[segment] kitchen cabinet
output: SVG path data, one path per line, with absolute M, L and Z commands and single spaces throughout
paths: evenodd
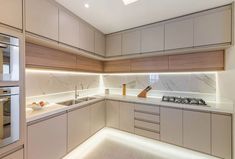
M 141 49 L 140 50 L 141 38 L 140 30 L 130 30 L 132 31 L 123 32 L 122 35 L 122 53 L 123 55 L 134 54 L 140 53 Z
M 24 150 L 22 149 L 20 150 L 19 150 L 9 155 L 2 158 L 3 159 L 24 159 Z
M 126 131 L 132 133 L 134 133 L 134 105 L 133 103 L 129 103 L 121 102 L 119 103 L 120 109 L 120 130 Z
M 61 158 L 66 154 L 67 148 L 66 149 L 67 141 L 67 114 L 64 114 L 57 116 L 28 126 L 28 141 L 27 139 L 28 144 L 28 148 L 27 155 L 28 159 L 56 159 Z
M 58 41 L 59 21 L 59 13 L 58 8 L 54 3 L 49 0 L 27 0 L 25 1 L 26 9 L 26 31 L 54 40 Z
M 217 9 L 216 9 L 202 13 L 200 13 L 195 17 L 194 22 L 194 45 L 196 46 L 200 46 L 214 44 L 230 43 L 231 42 L 232 28 L 232 17 L 231 19 L 232 13 L 231 6 L 227 6 Z
M 95 53 L 102 56 L 105 56 L 105 35 L 100 32 L 96 31 L 95 32 Z
M 160 128 L 161 134 L 161 141 L 168 142 L 166 143 L 171 143 L 176 145 L 183 146 L 183 111 L 182 109 L 178 109 L 161 107 L 160 117 L 161 125 L 161 130 Z
M 193 19 L 188 17 L 186 18 L 178 19 L 171 21 L 166 24 L 165 25 L 165 50 L 169 50 L 173 49 L 184 48 L 193 47 Z
M 118 60 L 114 61 L 105 61 L 104 64 L 104 72 L 122 72 L 120 73 L 126 72 L 130 72 L 131 70 L 131 60 Z
M 102 61 L 97 60 L 81 56 L 77 55 L 77 59 L 76 62 L 77 60 L 76 66 L 76 70 L 79 71 L 95 72 L 103 72 L 103 65 Z
M 183 113 L 183 146 L 187 148 L 210 154 L 211 152 L 211 114 L 206 112 L 199 112 L 187 110 L 184 110 Z
M 118 33 L 117 34 L 113 34 L 109 35 L 106 36 L 106 56 L 109 57 L 116 56 L 120 56 L 122 53 L 122 35 Z
M 105 111 L 106 113 L 105 107 L 106 109 L 105 104 L 105 103 L 106 102 L 102 101 L 91 105 L 91 134 L 94 134 L 95 133 L 104 127 L 105 127 Z
M 4 1 L 6 0 L 1 0 L 0 3 L 1 3 L 0 8 L 0 23 L 1 23 L 20 29 L 22 29 L 23 21 L 22 14 L 23 16 L 23 1 L 21 0 L 10 0 Z
M 87 26 L 89 25 L 82 22 L 80 22 L 79 27 L 80 25 L 79 30 L 79 44 L 81 49 L 91 52 L 94 52 L 95 50 L 95 34 L 94 29 L 89 26 Z
M 83 108 L 74 110 L 70 112 L 68 112 L 68 151 L 70 151 L 86 140 L 90 135 L 90 127 L 91 123 L 90 118 L 90 107 L 88 106 Z
M 79 23 L 78 18 L 77 18 L 74 16 L 61 9 L 59 11 L 59 42 L 65 43 L 65 44 L 79 48 Z
M 107 127 L 111 127 L 114 128 L 119 129 L 119 103 L 120 102 L 116 101 L 107 100 L 106 103 L 106 125 Z
M 212 155 L 217 156 L 221 158 L 227 159 L 231 159 L 232 157 L 232 119 L 231 115 L 219 114 L 212 114 L 212 127 L 211 125 L 212 133 Z
M 147 27 L 142 29 L 141 32 L 141 53 L 149 52 L 160 51 L 164 50 L 164 25 L 162 24 L 158 24 L 156 25 L 149 26 Z

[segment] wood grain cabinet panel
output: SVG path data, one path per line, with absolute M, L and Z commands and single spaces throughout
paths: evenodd
M 26 66 L 31 67 L 35 67 L 50 68 L 68 70 L 72 70 L 76 69 L 76 55 L 67 53 L 57 50 L 41 46 L 29 43 L 26 43 Z
M 198 112 L 194 111 L 184 110 L 183 113 L 183 146 L 187 148 L 210 154 L 211 152 L 211 115 L 210 113 L 202 112 Z
M 107 127 L 111 127 L 114 128 L 119 129 L 119 103 L 120 102 L 116 101 L 107 100 L 106 103 L 106 125 Z
M 69 112 L 68 113 L 68 151 L 70 151 L 79 145 L 86 140 L 90 136 L 91 132 L 90 128 L 91 126 L 90 113 L 90 107 L 86 107 L 79 109 Z
M 105 42 L 105 35 L 100 32 L 96 31 L 95 34 L 95 53 L 102 56 L 105 56 L 105 45 L 106 47 Z
M 133 103 L 129 103 L 121 102 L 119 103 L 120 107 L 120 129 L 124 131 L 131 132 L 129 133 L 134 133 L 134 105 Z
M 107 35 L 106 38 L 106 55 L 107 57 L 118 56 L 122 54 L 122 35 L 120 34 L 110 34 L 112 35 Z
M 164 27 L 163 23 L 162 25 L 157 24 L 159 25 L 154 25 L 150 27 L 146 28 L 145 27 L 142 31 L 141 29 L 141 53 L 147 52 L 151 52 L 164 50 Z
M 180 20 L 178 19 L 172 22 L 165 24 L 165 50 L 168 50 L 182 48 L 193 47 L 193 19 L 188 18 L 188 19 L 183 18 L 182 21 L 180 18 Z
M 231 30 L 232 24 L 232 17 L 231 19 L 232 13 L 231 6 L 227 6 L 225 7 L 213 10 L 203 13 L 199 13 L 199 14 L 194 20 L 194 45 L 197 46 L 207 45 L 214 44 L 227 43 L 231 42 L 232 36 Z
M 64 114 L 59 116 L 28 126 L 28 141 L 27 139 L 28 145 L 28 153 L 27 155 L 28 159 L 56 159 L 61 158 L 66 154 L 67 148 L 66 149 L 67 141 L 67 114 Z
M 21 0 L 0 0 L 0 23 L 1 23 L 20 29 L 22 29 L 23 19 L 22 20 L 23 10 L 23 1 Z
M 122 53 L 123 55 L 134 54 L 140 53 L 141 49 L 140 50 L 141 46 L 140 47 L 141 43 L 141 35 L 139 30 L 136 30 L 132 31 L 124 32 L 122 35 Z
M 94 52 L 95 50 L 95 33 L 94 29 L 87 25 L 87 24 L 80 22 L 79 27 L 80 25 L 79 30 L 79 42 L 80 48 L 90 52 Z
M 85 57 L 81 56 L 77 56 L 76 66 L 76 70 L 81 71 L 96 72 L 103 72 L 103 62 L 98 60 L 92 59 Z
M 116 61 L 108 61 L 104 62 L 104 72 L 130 72 L 131 70 L 131 60 L 118 60 Z
M 183 146 L 183 110 L 181 109 L 167 108 L 161 107 L 160 119 L 161 123 L 161 133 L 160 131 L 161 136 L 161 140 L 165 142 L 170 143 L 181 146 Z
M 216 114 L 212 114 L 212 128 L 212 155 L 220 157 L 226 159 L 231 159 L 232 157 L 232 117 L 229 115 Z
M 45 37 L 58 41 L 58 33 L 59 25 L 58 27 L 59 21 L 59 10 L 57 6 L 49 0 L 26 0 L 26 31 Z
M 79 22 L 77 18 L 71 15 L 65 11 L 61 9 L 59 11 L 59 41 L 68 45 L 73 46 L 78 48 L 79 46 Z
M 22 149 L 20 150 L 19 150 L 9 155 L 2 158 L 3 159 L 24 159 L 24 150 Z
M 177 55 L 173 55 L 169 56 L 169 70 L 174 71 L 200 71 L 207 70 L 205 71 L 219 70 L 223 70 L 224 68 L 224 51 L 212 51 L 210 52 L 206 52 L 196 53 Z

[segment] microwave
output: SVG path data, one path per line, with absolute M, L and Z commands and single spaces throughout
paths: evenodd
M 18 38 L 2 34 L 0 34 L 0 82 L 11 81 L 19 81 L 19 51 L 20 53 L 19 46 L 19 40 Z

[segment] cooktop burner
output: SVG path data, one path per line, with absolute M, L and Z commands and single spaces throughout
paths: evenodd
M 167 96 L 163 96 L 162 99 L 162 101 L 167 102 L 177 103 L 184 104 L 198 105 L 207 106 L 206 102 L 202 99 L 195 98 L 181 97 Z

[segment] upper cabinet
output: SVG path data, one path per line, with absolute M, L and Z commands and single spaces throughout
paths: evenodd
M 76 47 L 79 47 L 79 22 L 77 18 L 73 16 L 68 13 L 67 13 L 61 9 L 59 11 L 59 41 L 68 45 Z
M 154 25 L 150 27 L 147 27 L 142 30 L 141 31 L 141 52 L 149 52 L 160 51 L 164 50 L 164 25 L 162 24 Z
M 140 50 L 141 35 L 139 30 L 136 30 L 132 31 L 128 31 L 123 33 L 122 36 L 122 53 L 123 55 L 134 54 L 140 53 L 141 48 Z
M 0 6 L 0 23 L 1 23 L 20 29 L 22 29 L 22 25 L 23 23 L 22 18 L 23 12 L 22 7 L 23 5 L 22 0 L 8 0 L 6 1 L 0 1 L 2 2 Z
M 59 14 L 58 7 L 48 0 L 26 0 L 26 31 L 51 39 L 58 41 L 58 34 Z
M 105 56 L 105 35 L 100 32 L 96 31 L 95 34 L 95 53 L 102 56 Z
M 194 20 L 194 45 L 197 46 L 215 44 L 223 43 L 227 43 L 231 42 L 231 38 L 232 30 L 231 28 L 232 24 L 232 20 L 231 16 L 232 11 L 231 10 L 231 6 L 226 6 L 228 7 L 225 7 L 209 11 L 204 13 L 200 13 Z
M 182 18 L 184 19 L 177 19 L 173 21 L 166 24 L 165 27 L 165 50 L 168 50 L 182 48 L 193 47 L 193 19 L 189 18 L 189 19 Z
M 107 57 L 116 56 L 120 56 L 122 53 L 122 35 L 120 34 L 110 34 L 112 35 L 107 35 L 106 38 L 106 55 Z
M 80 48 L 90 52 L 94 52 L 95 48 L 95 33 L 94 29 L 89 26 L 86 24 L 82 22 L 80 22 L 79 33 L 79 42 Z

